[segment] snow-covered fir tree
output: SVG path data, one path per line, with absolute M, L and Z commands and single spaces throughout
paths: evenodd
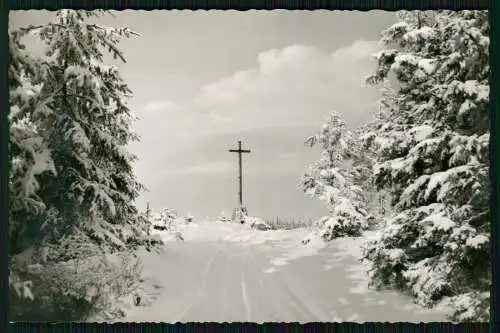
M 364 141 L 379 151 L 374 172 L 378 187 L 388 189 L 393 199 L 392 204 L 396 211 L 376 240 L 367 245 L 364 256 L 373 262 L 371 274 L 372 282 L 379 287 L 392 286 L 412 293 L 418 303 L 429 306 L 446 305 L 453 307 L 452 321 L 487 320 L 489 315 L 489 295 L 491 276 L 489 248 L 490 236 L 488 157 L 489 133 L 488 105 L 489 97 L 488 77 L 489 73 L 488 58 L 489 37 L 488 16 L 486 12 L 472 11 L 449 12 L 442 11 L 435 13 L 405 12 L 400 15 L 400 21 L 382 32 L 382 41 L 387 48 L 376 55 L 378 66 L 374 74 L 368 78 L 368 82 L 374 84 L 385 81 L 392 72 L 398 81 L 398 89 L 385 91 L 378 118 L 364 136 Z
M 57 12 L 56 21 L 37 27 L 30 27 L 11 33 L 11 62 L 9 77 L 11 96 L 11 158 L 14 171 L 11 176 L 12 210 L 11 254 L 13 271 L 21 271 L 22 279 L 32 279 L 34 302 L 29 304 L 13 302 L 12 315 L 19 319 L 51 320 L 55 319 L 78 320 L 100 315 L 108 319 L 120 314 L 118 298 L 132 292 L 139 275 L 138 267 L 128 252 L 140 245 L 151 246 L 156 241 L 147 234 L 148 221 L 138 212 L 133 203 L 143 186 L 135 178 L 131 164 L 135 157 L 126 151 L 126 145 L 137 138 L 130 128 L 133 117 L 125 102 L 130 93 L 115 67 L 103 65 L 103 49 L 107 49 L 115 58 L 125 59 L 117 47 L 119 40 L 131 34 L 130 30 L 105 27 L 87 22 L 88 17 L 97 16 L 103 13 L 66 10 Z M 25 33 L 36 35 L 46 46 L 45 61 L 29 62 L 29 58 L 18 40 Z M 123 258 L 118 265 L 106 259 L 110 252 Z M 75 283 L 75 274 L 82 278 Z
M 346 129 L 345 122 L 339 117 L 337 113 L 333 112 L 329 116 L 319 133 L 307 139 L 305 143 L 311 146 L 319 145 L 321 150 L 320 159 L 309 166 L 300 183 L 300 187 L 304 192 L 325 202 L 329 211 L 329 216 L 320 219 L 317 224 L 321 229 L 321 235 L 326 240 L 344 236 L 359 236 L 362 230 L 367 227 L 366 199 L 362 189 L 357 181 L 361 181 L 367 173 L 364 169 L 362 164 L 357 159 L 356 168 L 351 165 L 354 161 L 357 154 L 352 133 Z
M 131 92 L 121 78 L 116 67 L 103 65 L 102 47 L 107 48 L 115 58 L 119 58 L 124 61 L 123 54 L 116 48 L 119 40 L 130 35 L 130 30 L 111 28 L 87 23 L 86 16 L 98 16 L 97 12 L 84 12 L 64 10 L 58 12 L 56 21 L 38 30 L 40 38 L 47 46 L 46 55 L 51 58 L 50 66 L 54 79 L 44 86 L 42 93 L 54 95 L 50 103 L 51 112 L 40 113 L 39 118 L 48 138 L 57 169 L 61 171 L 58 176 L 46 180 L 41 190 L 46 196 L 51 196 L 61 218 L 74 220 L 89 231 L 89 237 L 121 250 L 126 247 L 127 238 L 133 236 L 129 232 L 140 234 L 137 221 L 138 211 L 132 204 L 142 187 L 135 178 L 131 164 L 136 157 L 126 151 L 125 146 L 136 138 L 130 127 L 133 117 L 126 104 L 126 99 Z M 129 233 L 117 238 L 111 236 L 105 241 L 108 233 L 114 234 Z

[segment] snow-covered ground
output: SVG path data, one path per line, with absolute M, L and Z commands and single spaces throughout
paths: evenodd
M 177 230 L 181 233 L 184 241 L 165 232 L 159 232 L 166 242 L 162 253 L 141 253 L 146 279 L 146 290 L 154 299 L 150 305 L 133 307 L 128 310 L 127 317 L 119 321 L 151 322 L 224 321 L 277 322 L 344 321 L 362 322 L 367 321 L 445 321 L 445 315 L 434 310 L 427 310 L 413 304 L 410 298 L 394 292 L 378 292 L 367 288 L 366 268 L 357 260 L 363 238 L 341 239 L 326 243 L 319 240 L 303 245 L 300 241 L 311 232 L 305 229 L 282 231 L 263 231 L 252 229 L 240 224 L 202 221 L 179 226 Z

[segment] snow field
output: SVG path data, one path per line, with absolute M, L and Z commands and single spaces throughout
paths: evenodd
M 435 310 L 430 311 L 413 304 L 411 298 L 392 292 L 377 292 L 368 288 L 367 265 L 359 262 L 360 248 L 366 237 L 370 237 L 376 232 L 369 232 L 363 237 L 338 239 L 325 243 L 319 237 L 304 245 L 300 241 L 312 231 L 307 229 L 264 231 L 252 229 L 245 225 L 219 222 L 201 221 L 177 227 L 184 237 L 183 243 L 167 237 L 163 250 L 159 253 L 141 252 L 140 256 L 144 267 L 145 285 L 144 289 L 155 294 L 151 303 L 145 306 L 131 307 L 122 321 L 174 322 L 203 321 L 247 321 L 256 322 L 283 321 L 287 322 L 336 321 L 408 321 L 412 322 L 427 321 L 445 321 L 444 314 Z

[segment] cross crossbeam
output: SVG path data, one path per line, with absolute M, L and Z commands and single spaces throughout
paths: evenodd
M 240 208 L 242 205 L 242 153 L 250 153 L 251 151 L 246 149 L 242 149 L 241 141 L 238 141 L 238 149 L 230 149 L 229 152 L 233 152 L 238 153 L 239 163 L 239 202 Z

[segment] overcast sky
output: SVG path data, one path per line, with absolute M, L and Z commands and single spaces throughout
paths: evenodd
M 304 140 L 317 131 L 330 111 L 337 111 L 352 128 L 371 120 L 374 110 L 373 105 L 379 95 L 379 88 L 364 86 L 364 77 L 374 69 L 374 62 L 370 55 L 377 50 L 380 31 L 395 22 L 395 14 L 390 12 L 320 11 L 136 11 L 126 10 L 98 19 L 101 24 L 129 27 L 141 35 L 122 42 L 121 47 L 128 62 L 124 64 L 116 64 L 135 95 L 129 101 L 129 106 L 140 119 L 134 126 L 142 140 L 130 147 L 140 157 L 136 165 L 136 174 L 149 190 L 138 201 L 139 208 L 144 209 L 148 201 L 153 210 L 165 207 L 176 208 L 182 215 L 189 212 L 198 217 L 217 217 L 224 209 L 228 215 L 237 203 L 237 154 L 227 152 L 242 139 L 244 147 L 253 151 L 243 156 L 243 198 L 250 215 L 266 218 L 317 218 L 327 213 L 322 202 L 307 197 L 296 188 L 305 166 L 318 158 L 318 151 L 304 146 Z M 44 23 L 54 17 L 54 13 L 43 11 L 17 11 L 10 14 L 10 28 Z M 40 52 L 40 46 L 28 39 L 27 44 L 35 52 Z

